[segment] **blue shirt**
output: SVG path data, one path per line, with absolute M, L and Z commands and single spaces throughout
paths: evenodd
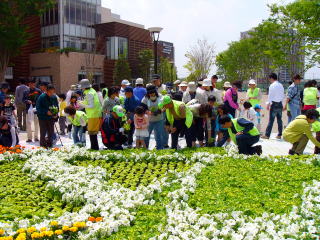
M 298 86 L 293 83 L 288 87 L 288 91 L 287 96 L 291 101 L 290 100 L 290 104 L 299 105 L 300 105 L 301 101 L 300 100 L 300 92 Z
M 136 107 L 140 106 L 141 103 L 140 102 L 138 98 L 133 95 L 131 98 L 126 98 L 124 103 L 124 107 L 126 111 L 131 113 L 130 116 L 131 119 L 133 119 L 134 114 Z
M 139 99 L 140 103 L 144 97 L 147 93 L 146 89 L 142 87 L 135 87 L 133 91 L 134 96 L 135 96 Z

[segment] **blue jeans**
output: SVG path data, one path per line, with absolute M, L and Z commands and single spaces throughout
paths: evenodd
M 73 124 L 73 131 L 72 133 L 74 144 L 85 144 L 86 142 L 86 140 L 83 133 L 84 133 L 84 127 L 80 126 L 74 126 Z
M 154 130 L 155 139 L 156 143 L 156 145 L 157 150 L 160 150 L 164 148 L 163 141 L 163 131 L 165 131 L 164 128 L 164 123 L 162 119 L 161 121 L 153 122 L 149 122 L 149 126 L 148 129 L 149 133 L 149 137 L 145 139 L 146 146 L 149 147 L 150 137 L 150 136 Z
M 289 105 L 291 116 L 288 120 L 288 124 L 289 123 L 294 120 L 295 120 L 295 118 L 301 114 L 301 111 L 300 104 L 293 104 L 289 103 Z
M 228 131 L 229 130 L 222 130 L 220 131 L 224 134 L 223 135 L 222 139 L 221 139 L 218 141 L 216 146 L 218 147 L 222 147 L 227 141 L 230 137 Z
M 239 151 L 239 154 L 253 155 L 256 153 L 256 149 L 253 147 L 251 146 L 253 145 L 259 141 L 260 137 L 260 135 L 256 136 L 252 136 L 249 134 L 242 134 L 237 136 L 236 135 L 236 139 Z
M 278 136 L 282 136 L 283 124 L 282 119 L 282 115 L 283 107 L 282 102 L 279 103 L 273 102 L 270 109 L 269 122 L 266 131 L 266 136 L 269 137 L 270 137 L 274 122 L 275 118 L 277 117 L 278 129 Z

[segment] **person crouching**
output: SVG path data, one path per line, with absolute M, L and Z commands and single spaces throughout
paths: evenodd
M 4 116 L 0 116 L 0 145 L 1 145 L 5 147 L 16 147 L 14 146 L 18 145 L 19 141 L 17 133 L 15 127 L 13 127 L 9 124 L 8 119 Z
M 81 111 L 77 111 L 75 107 L 71 106 L 67 106 L 64 110 L 65 113 L 68 120 L 71 124 L 73 129 L 72 133 L 72 137 L 75 145 L 81 145 L 85 146 L 86 144 L 86 136 L 85 134 L 88 121 L 88 118 L 85 112 Z

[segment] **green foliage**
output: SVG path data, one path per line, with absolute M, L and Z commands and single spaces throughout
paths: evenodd
M 161 58 L 159 68 L 159 73 L 161 76 L 162 80 L 164 83 L 169 82 L 174 82 L 176 79 L 177 81 L 177 73 L 176 68 L 173 63 L 169 63 L 171 62 L 166 58 Z
M 153 51 L 150 49 L 143 49 L 145 50 L 141 50 L 138 54 L 138 56 L 139 66 L 138 64 L 139 72 L 140 76 L 144 79 L 148 81 L 149 81 L 151 73 L 152 68 L 151 70 L 152 63 L 154 56 Z
M 198 186 L 194 194 L 190 196 L 189 204 L 193 207 L 200 207 L 203 213 L 208 213 L 210 214 L 222 212 L 243 211 L 246 215 L 253 216 L 258 216 L 265 212 L 281 214 L 290 212 L 293 205 L 298 206 L 301 204 L 301 195 L 303 191 L 303 183 L 309 183 L 315 179 L 319 180 L 320 172 L 319 167 L 304 164 L 293 159 L 290 165 L 283 162 L 276 163 L 254 157 L 246 160 L 226 158 L 218 161 L 215 165 L 205 168 L 197 178 L 197 182 Z
M 54 196 L 46 190 L 46 182 L 41 180 L 31 181 L 26 173 L 23 172 L 21 168 L 24 162 L 18 161 L 6 163 L 0 165 L 0 220 L 6 221 L 10 220 L 19 219 L 32 218 L 36 216 L 43 218 L 47 217 L 51 213 L 57 216 L 61 216 L 63 212 L 76 210 L 72 206 L 64 204 L 57 196 Z
M 120 85 L 120 84 L 122 80 L 126 79 L 130 80 L 131 78 L 131 71 L 129 63 L 126 57 L 122 55 L 121 55 L 117 61 L 116 61 L 113 74 L 113 78 L 116 85 Z

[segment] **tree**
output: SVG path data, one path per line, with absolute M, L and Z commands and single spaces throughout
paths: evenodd
M 196 45 L 192 46 L 190 50 L 185 55 L 188 59 L 187 63 L 184 67 L 190 72 L 190 76 L 188 77 L 189 81 L 191 75 L 193 79 L 192 80 L 198 80 L 205 77 L 209 74 L 211 69 L 214 64 L 215 56 L 215 47 L 213 44 L 209 44 L 207 40 L 205 39 L 201 39 L 203 40 L 198 40 Z
M 4 82 L 4 75 L 9 63 L 10 58 L 18 55 L 21 48 L 27 42 L 29 35 L 26 31 L 28 27 L 23 24 L 23 20 L 29 16 L 40 15 L 47 9 L 53 5 L 54 1 L 50 0 L 42 1 L 44 0 L 2 0 L 0 3 L 0 82 Z
M 152 70 L 152 62 L 154 58 L 153 51 L 154 50 L 148 49 L 143 49 L 145 50 L 141 50 L 138 54 L 138 62 L 139 60 L 138 67 L 140 76 L 144 79 L 148 81 L 150 78 L 150 77 Z
M 117 61 L 116 61 L 113 74 L 113 78 L 116 85 L 120 85 L 122 80 L 126 79 L 130 80 L 131 78 L 131 71 L 128 60 L 127 59 L 125 56 L 121 55 Z
M 159 68 L 159 73 L 161 76 L 161 78 L 164 83 L 168 82 L 172 82 L 176 80 L 177 80 L 177 73 L 176 68 L 173 63 L 171 63 L 168 59 L 163 57 L 162 59 L 161 57 Z

